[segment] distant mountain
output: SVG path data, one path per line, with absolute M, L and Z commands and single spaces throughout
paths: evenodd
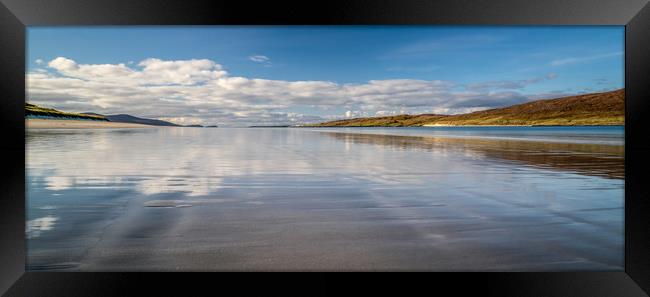
M 184 127 L 204 127 L 204 126 L 196 124 L 192 124 L 194 125 L 184 125 Z
M 107 119 L 112 122 L 131 123 L 158 126 L 182 126 L 180 125 L 165 121 L 154 119 L 141 118 L 133 116 L 127 114 L 107 115 L 102 115 L 95 113 L 89 112 L 88 112 L 82 114 L 87 115 L 103 116 Z
M 484 125 L 488 126 L 513 125 L 560 125 L 564 126 L 579 125 L 624 125 L 624 88 L 614 91 L 573 96 L 535 101 L 506 107 L 455 115 L 439 115 L 435 114 L 405 115 L 348 119 L 326 122 L 307 126 L 323 127 L 398 126 L 453 126 L 474 125 L 479 126 Z

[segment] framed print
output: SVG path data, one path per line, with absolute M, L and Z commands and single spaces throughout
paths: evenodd
M 501 296 L 646 296 L 650 286 L 648 247 L 648 204 L 644 185 L 650 144 L 646 135 L 650 9 L 646 1 L 478 1 L 332 1 L 317 3 L 271 3 L 151 1 L 2 1 L 0 33 L 3 46 L 0 51 L 2 100 L 4 189 L 0 214 L 3 264 L 0 288 L 7 296 L 65 296 L 132 295 L 131 287 L 162 287 L 168 294 L 178 281 L 180 295 L 199 294 L 193 290 L 233 276 L 218 276 L 211 272 L 429 272 L 427 283 L 456 291 Z

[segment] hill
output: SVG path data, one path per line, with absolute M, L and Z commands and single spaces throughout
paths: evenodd
M 475 125 L 479 126 L 520 125 L 624 125 L 624 88 L 614 91 L 573 96 L 535 101 L 502 108 L 498 108 L 464 114 L 450 115 L 423 114 L 419 115 L 403 115 L 380 117 L 359 118 L 333 121 L 308 126 L 322 127 L 399 126 L 459 126 L 466 125 L 471 126 Z
M 25 113 L 27 117 L 34 118 L 49 118 L 58 119 L 81 120 L 110 121 L 110 122 L 139 124 L 157 126 L 181 126 L 170 122 L 154 119 L 140 118 L 126 114 L 110 115 L 104 115 L 91 112 L 77 113 L 65 112 L 50 108 L 41 107 L 30 103 L 25 103 Z
M 69 112 L 63 112 L 55 109 L 42 107 L 29 103 L 25 103 L 25 116 L 30 117 L 59 118 L 66 119 L 85 120 L 108 121 L 108 119 L 102 115 L 92 114 L 73 113 Z

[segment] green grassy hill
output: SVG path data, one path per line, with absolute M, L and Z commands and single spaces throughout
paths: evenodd
M 488 126 L 513 125 L 624 125 L 624 89 L 614 91 L 588 94 L 536 101 L 512 106 L 456 115 L 438 115 L 432 114 L 410 115 L 402 115 L 382 117 L 359 118 L 334 121 L 311 125 L 318 127 L 333 127 L 408 126 L 432 126 L 439 125 L 443 126 L 484 125 Z
M 66 119 L 79 119 L 86 120 L 109 121 L 106 117 L 98 115 L 92 115 L 76 113 L 64 112 L 55 109 L 42 107 L 29 103 L 25 103 L 25 113 L 27 117 L 46 117 Z

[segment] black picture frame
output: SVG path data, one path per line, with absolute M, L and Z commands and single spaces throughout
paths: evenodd
M 649 116 L 645 115 L 650 102 L 650 6 L 647 0 L 550 0 L 546 1 L 522 0 L 454 0 L 434 1 L 402 0 L 366 0 L 293 2 L 269 1 L 256 3 L 248 1 L 192 1 L 170 0 L 145 1 L 125 0 L 0 0 L 0 123 L 4 133 L 1 141 L 2 181 L 0 208 L 0 291 L 6 296 L 131 296 L 136 289 L 149 291 L 153 286 L 168 293 L 180 292 L 177 296 L 193 295 L 194 290 L 219 286 L 235 286 L 228 277 L 213 274 L 161 273 L 91 273 L 25 272 L 25 131 L 24 122 L 26 26 L 53 25 L 295 25 L 301 24 L 318 25 L 426 24 L 437 25 L 626 25 L 625 86 L 626 90 L 625 133 L 625 272 L 465 273 L 438 273 L 426 275 L 424 283 L 411 282 L 410 288 L 420 288 L 425 285 L 429 292 L 453 289 L 455 293 L 479 292 L 483 295 L 509 296 L 646 296 L 650 289 L 650 192 L 645 184 L 650 158 Z M 284 290 L 298 282 L 326 290 L 321 277 L 301 277 L 299 281 L 292 275 L 263 290 Z M 354 279 L 354 284 L 383 289 L 391 283 Z M 243 286 L 240 290 L 247 291 L 256 286 Z

